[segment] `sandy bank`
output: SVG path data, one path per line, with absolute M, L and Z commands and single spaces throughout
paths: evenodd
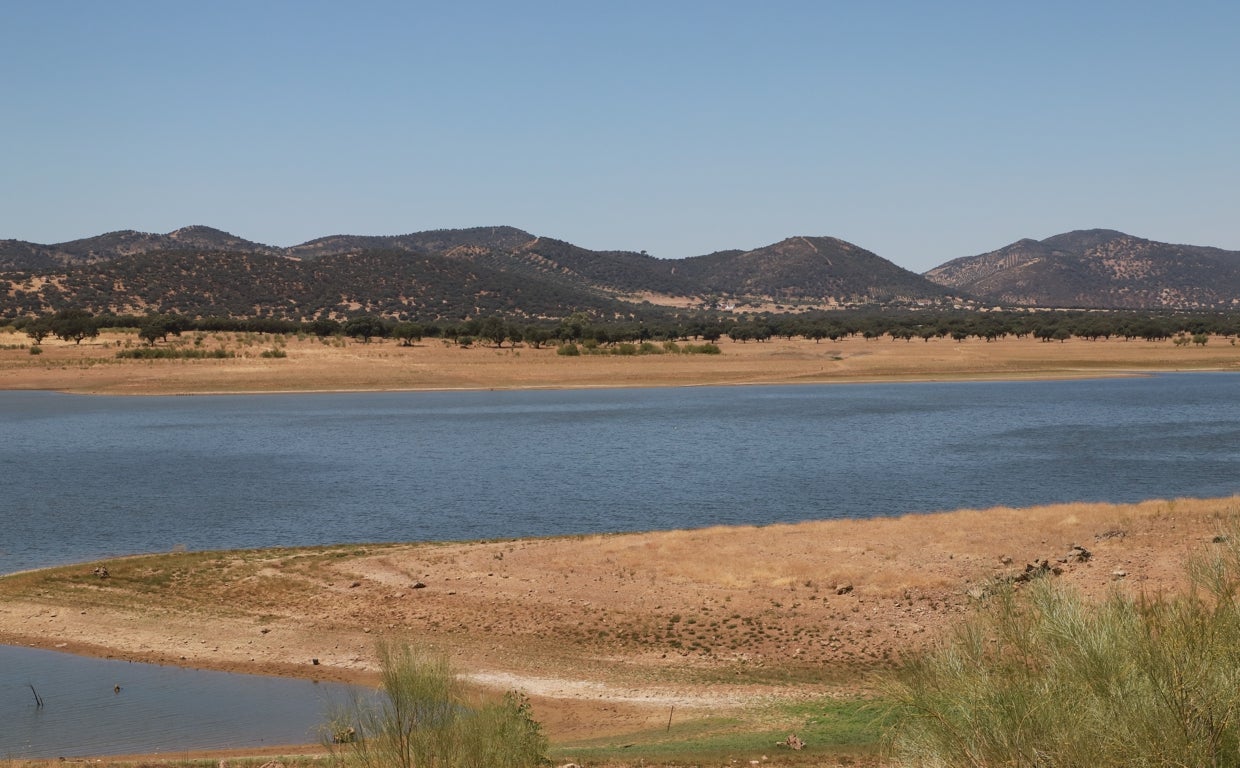
M 227 359 L 177 360 L 118 360 L 116 352 L 140 345 L 134 335 L 110 331 L 81 346 L 49 339 L 40 355 L 30 355 L 26 336 L 0 332 L 0 389 L 43 389 L 96 394 L 167 394 L 384 390 L 570 388 L 813 383 L 910 380 L 1058 378 L 1127 375 L 1146 371 L 1240 370 L 1240 351 L 1225 339 L 1214 339 L 1204 347 L 1158 342 L 1110 340 L 1045 343 L 1030 339 L 901 341 L 854 338 L 818 343 L 801 339 L 743 343 L 721 341 L 722 355 L 669 354 L 629 357 L 604 355 L 560 356 L 552 349 L 474 347 L 466 350 L 431 339 L 408 348 L 391 341 L 364 343 L 239 334 L 209 334 L 185 337 L 175 342 L 189 348 L 222 349 L 238 356 Z M 260 357 L 263 352 L 278 349 L 285 357 Z
M 373 645 L 380 635 L 408 639 L 438 648 L 478 684 L 495 689 L 521 688 L 535 695 L 537 712 L 557 739 L 634 730 L 664 721 L 671 706 L 687 716 L 769 698 L 866 691 L 870 673 L 887 668 L 949 631 L 988 585 L 1043 559 L 1060 566 L 1057 578 L 1095 596 L 1117 589 L 1156 595 L 1183 589 L 1183 562 L 1204 552 L 1240 509 L 1240 497 L 1215 500 L 1153 501 L 1135 505 L 1080 504 L 753 527 L 474 543 L 386 545 L 145 556 L 109 561 L 106 580 L 85 564 L 0 578 L 0 641 L 97 655 L 226 670 L 362 681 L 374 679 Z M 1090 558 L 1062 563 L 1075 545 L 1089 549 Z

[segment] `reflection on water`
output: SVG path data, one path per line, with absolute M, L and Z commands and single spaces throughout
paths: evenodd
M 57 652 L 0 646 L 0 758 L 42 758 L 139 753 L 174 754 L 191 750 L 317 743 L 317 729 L 333 706 L 349 702 L 349 686 L 253 675 L 241 675 L 81 657 Z M 37 707 L 35 691 L 44 704 Z

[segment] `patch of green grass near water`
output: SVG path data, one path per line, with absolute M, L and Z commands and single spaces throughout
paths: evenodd
M 766 757 L 777 764 L 800 765 L 819 764 L 823 757 L 868 759 L 879 755 L 889 705 L 881 700 L 824 698 L 804 702 L 776 704 L 726 715 L 677 722 L 672 710 L 672 725 L 618 736 L 552 746 L 552 758 L 558 764 L 570 761 L 585 765 L 677 765 L 728 765 L 732 760 L 743 764 Z M 791 734 L 796 734 L 806 745 L 800 751 L 777 745 Z

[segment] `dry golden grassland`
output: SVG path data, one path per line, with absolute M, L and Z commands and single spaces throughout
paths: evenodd
M 351 340 L 227 333 L 189 333 L 169 343 L 186 349 L 223 350 L 237 356 L 226 359 L 119 360 L 116 352 L 142 346 L 134 332 L 110 331 L 80 345 L 51 339 L 44 341 L 41 354 L 31 354 L 26 335 L 0 331 L 0 389 L 44 389 L 97 394 L 150 394 L 239 392 L 594 387 L 760 384 L 932 379 L 999 379 L 1117 375 L 1148 371 L 1240 370 L 1240 351 L 1232 339 L 1214 338 L 1205 346 L 1119 340 L 1040 342 L 1032 339 L 900 341 L 854 337 L 833 342 L 798 339 L 740 343 L 723 339 L 721 355 L 561 356 L 552 348 L 474 346 L 465 350 L 431 338 L 408 348 L 388 339 L 364 344 Z M 273 349 L 285 357 L 262 357 Z

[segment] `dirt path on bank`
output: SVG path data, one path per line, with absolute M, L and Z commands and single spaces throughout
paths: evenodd
M 1043 560 L 1062 572 L 1054 577 L 1098 597 L 1113 589 L 1155 595 L 1183 589 L 1185 560 L 1209 550 L 1240 509 L 1238 499 L 1161 501 L 1132 505 L 1081 504 L 752 527 L 472 543 L 354 546 L 219 553 L 175 553 L 107 561 L 107 579 L 93 573 L 94 563 L 0 578 L 0 641 L 131 660 L 338 680 L 374 681 L 374 644 L 380 636 L 419 643 L 446 653 L 461 672 L 484 689 L 522 689 L 534 696 L 536 713 L 557 742 L 657 728 L 670 714 L 690 719 L 761 701 L 865 692 L 873 675 L 946 634 L 989 586 Z M 1088 560 L 1070 556 L 1075 545 L 1089 550 Z

